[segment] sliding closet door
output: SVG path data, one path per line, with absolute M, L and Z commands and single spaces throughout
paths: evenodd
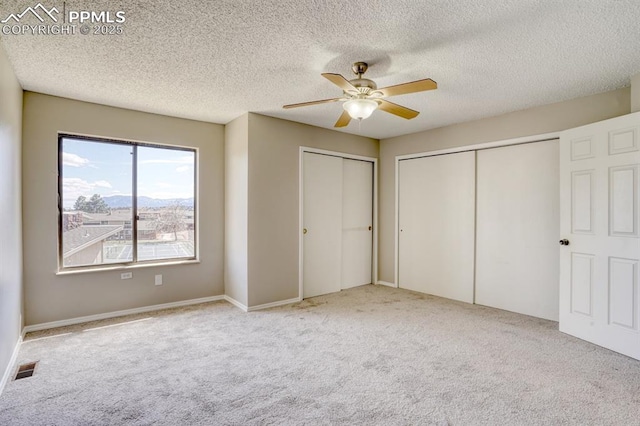
M 473 304 L 474 261 L 475 182 L 475 151 L 399 161 L 399 287 L 466 302 Z
M 341 264 L 342 260 L 342 224 L 343 158 L 309 153 L 303 153 L 303 215 L 303 294 L 304 298 L 340 291 L 342 276 Z
M 307 298 L 339 291 L 348 288 L 372 283 L 372 263 L 373 241 L 372 237 L 373 215 L 373 163 L 328 155 L 304 152 L 303 160 L 303 297 Z
M 558 321 L 559 255 L 558 245 L 559 225 L 559 145 L 557 140 L 547 141 L 478 151 L 477 156 L 476 303 L 551 320 Z
M 373 163 L 359 160 L 343 159 L 342 226 L 342 289 L 368 284 L 372 282 L 372 231 L 373 209 Z

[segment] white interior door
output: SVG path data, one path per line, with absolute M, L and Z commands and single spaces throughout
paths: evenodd
M 304 298 L 340 291 L 342 278 L 342 242 L 343 158 L 304 152 L 303 157 L 303 293 Z
M 551 320 L 558 321 L 559 250 L 558 246 L 559 220 L 559 140 L 548 141 L 477 151 L 476 284 L 475 303 Z
M 638 287 L 640 276 L 639 260 L 640 256 L 639 222 L 640 218 L 640 169 L 640 113 L 636 113 L 562 132 L 560 145 L 561 237 L 567 243 L 560 248 L 560 330 L 567 333 L 640 360 L 640 293 Z
M 373 185 L 373 163 L 359 160 L 343 159 L 342 224 L 342 289 L 368 284 L 372 282 L 372 255 Z
M 399 276 L 399 287 L 466 302 L 473 304 L 475 219 L 475 152 L 460 153 L 404 160 L 399 162 L 399 256 L 398 260 Z

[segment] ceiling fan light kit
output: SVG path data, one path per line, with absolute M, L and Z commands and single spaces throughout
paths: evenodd
M 374 81 L 362 77 L 368 68 L 368 64 L 364 62 L 357 62 L 353 64 L 352 69 L 357 78 L 349 80 L 339 74 L 325 73 L 321 75 L 343 90 L 343 96 L 339 98 L 334 98 L 282 106 L 286 109 L 320 104 L 340 101 L 344 102 L 343 107 L 344 111 L 333 127 L 346 127 L 352 119 L 362 120 L 368 118 L 377 109 L 407 119 L 415 118 L 419 112 L 388 101 L 383 98 L 387 97 L 437 89 L 437 83 L 429 78 L 379 89 Z
M 372 100 L 368 99 L 350 99 L 343 104 L 343 109 L 348 112 L 351 118 L 361 120 L 370 117 L 373 112 L 378 108 L 378 103 Z

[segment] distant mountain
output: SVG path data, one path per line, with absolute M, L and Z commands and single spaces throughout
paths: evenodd
M 182 206 L 186 207 L 193 208 L 194 204 L 194 198 L 172 199 L 157 199 L 144 196 L 140 196 L 138 199 L 138 208 L 159 208 L 178 203 Z M 131 196 L 112 195 L 114 196 L 108 196 L 102 198 L 111 209 L 123 208 L 131 208 L 132 200 Z

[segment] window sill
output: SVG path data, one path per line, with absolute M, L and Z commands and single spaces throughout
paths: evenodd
M 124 265 L 105 266 L 103 265 L 99 267 L 89 267 L 78 269 L 74 269 L 57 271 L 55 275 L 71 275 L 88 273 L 117 271 L 138 269 L 142 268 L 159 267 L 200 264 L 200 260 L 196 259 L 192 259 L 188 260 L 179 260 L 173 261 L 144 263 Z

